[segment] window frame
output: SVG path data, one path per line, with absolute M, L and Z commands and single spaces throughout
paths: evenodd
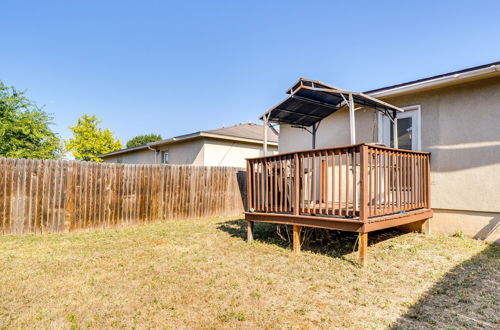
M 162 154 L 161 163 L 164 164 L 170 164 L 169 153 L 169 151 L 168 150 L 164 150 L 163 152 L 162 150 Z M 167 159 L 167 161 L 165 161 L 165 160 L 165 155 Z
M 402 118 L 413 117 L 414 119 L 412 122 L 412 132 L 415 132 L 416 138 L 412 140 L 412 150 L 417 151 L 421 151 L 421 105 L 412 105 L 403 107 L 400 108 L 406 111 L 400 112 L 396 114 L 396 118 Z M 384 143 L 386 146 L 390 146 L 390 127 L 391 123 L 389 119 L 381 113 L 379 111 L 378 116 L 378 142 Z M 415 148 L 413 148 L 413 143 L 415 143 Z

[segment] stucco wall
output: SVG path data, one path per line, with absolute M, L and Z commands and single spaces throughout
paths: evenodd
M 186 141 L 173 144 L 159 148 L 160 151 L 168 150 L 170 164 L 181 164 L 204 165 L 203 142 L 202 138 L 196 140 Z M 155 157 L 155 151 L 149 149 L 145 149 L 126 153 L 114 156 L 109 156 L 103 159 L 106 162 L 111 162 L 115 163 L 119 162 L 129 164 L 153 164 L 162 162 L 162 153 L 159 151 Z
M 422 150 L 431 152 L 431 171 L 432 207 L 437 208 L 467 211 L 500 212 L 500 78 L 492 78 L 487 80 L 396 98 L 387 99 L 388 102 L 401 106 L 417 104 L 421 105 L 422 126 L 421 130 Z
M 460 221 L 477 221 L 468 228 L 483 228 L 491 225 L 489 218 L 473 212 L 489 213 L 498 228 L 500 209 L 500 76 L 475 82 L 398 97 L 384 98 L 383 100 L 401 107 L 415 105 L 421 105 L 421 150 L 431 152 L 431 192 L 432 207 L 437 210 L 445 210 L 457 213 L 457 228 Z M 348 111 L 341 111 L 330 116 L 321 123 L 317 136 L 317 148 L 349 144 Z M 280 152 L 285 152 L 311 148 L 311 137 L 309 133 L 283 124 L 280 133 Z M 373 111 L 356 111 L 356 132 L 357 142 L 376 142 L 378 138 L 377 124 Z M 433 225 L 453 231 L 454 223 L 449 216 L 437 216 Z M 477 236 L 469 230 L 471 236 Z
M 319 126 L 316 136 L 316 148 L 339 146 L 350 144 L 349 122 L 348 111 L 344 110 L 335 113 L 324 119 Z M 279 148 L 279 153 L 301 150 L 310 149 L 312 145 L 312 135 L 305 130 L 287 125 L 280 125 Z M 377 140 L 376 119 L 376 115 L 374 111 L 369 109 L 356 111 L 355 115 L 356 121 L 356 136 L 357 142 L 374 142 Z
M 205 139 L 204 152 L 204 165 L 209 166 L 223 166 L 246 167 L 246 158 L 258 157 L 263 155 L 263 146 L 259 145 L 239 142 L 213 139 Z M 268 154 L 277 153 L 278 147 L 268 145 Z
M 433 232 L 453 235 L 460 232 L 472 237 L 500 244 L 500 213 L 476 212 L 469 211 L 449 210 L 435 209 L 431 224 L 431 229 Z
M 109 156 L 104 158 L 104 162 L 118 163 L 131 164 L 155 164 L 155 152 L 149 149 L 145 149 L 117 155 L 115 156 Z
M 168 150 L 169 156 L 169 164 L 183 164 L 200 165 L 204 165 L 204 156 L 203 147 L 204 149 L 203 141 L 199 139 L 188 141 L 180 142 L 163 147 L 159 148 L 162 151 Z M 160 155 L 158 161 L 161 162 Z
M 155 152 L 149 149 L 130 152 L 114 156 L 105 157 L 104 161 L 116 163 L 119 162 L 133 164 L 149 164 L 160 163 L 162 160 L 162 151 L 169 151 L 169 164 L 184 164 L 214 166 L 223 166 L 246 167 L 246 158 L 250 158 L 262 156 L 263 152 L 262 145 L 209 138 L 198 139 L 172 144 L 159 148 L 160 151 L 155 159 Z M 278 152 L 278 148 L 275 146 L 268 145 L 268 150 L 269 154 Z

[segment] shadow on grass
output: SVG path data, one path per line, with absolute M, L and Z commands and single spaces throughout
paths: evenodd
M 307 240 L 303 242 L 302 249 L 303 250 L 330 256 L 336 258 L 344 258 L 345 255 L 352 253 L 354 249 L 357 249 L 357 243 L 358 233 L 323 229 L 317 229 L 312 232 Z M 277 224 L 261 223 L 255 222 L 254 229 L 254 240 L 270 244 L 274 244 L 283 248 L 290 248 L 290 241 L 279 236 L 277 232 Z M 244 219 L 232 220 L 219 223 L 217 228 L 222 231 L 229 233 L 231 236 L 246 240 L 246 223 Z M 369 238 L 369 245 L 373 245 L 385 240 L 390 239 L 401 234 L 399 230 L 392 228 L 393 229 L 379 231 L 370 233 Z M 282 229 L 282 235 L 286 238 L 286 232 Z M 288 231 L 291 235 L 291 226 Z
M 399 318 L 391 329 L 423 329 L 432 328 L 436 329 L 455 328 L 480 329 L 498 329 L 500 325 L 500 247 L 491 245 L 480 253 L 457 266 L 449 272 L 425 294 L 423 298 L 410 308 L 408 312 Z

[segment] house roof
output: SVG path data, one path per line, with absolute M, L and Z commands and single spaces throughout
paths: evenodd
M 390 96 L 403 94 L 451 85 L 500 75 L 500 61 L 499 61 L 468 68 L 443 74 L 437 75 L 408 82 L 380 88 L 364 92 L 366 94 L 377 97 Z
M 160 146 L 173 143 L 184 140 L 200 137 L 208 137 L 226 140 L 254 143 L 263 143 L 264 137 L 264 133 L 263 126 L 255 123 L 243 123 L 236 125 L 209 130 L 199 131 L 194 133 L 183 135 L 160 141 L 154 142 L 149 144 L 151 147 Z M 268 144 L 278 144 L 278 135 L 274 133 L 271 129 L 267 128 L 268 134 Z
M 266 112 L 261 118 L 266 117 L 267 121 L 281 124 L 283 123 L 293 125 L 309 127 L 318 122 L 347 105 L 348 100 L 352 96 L 353 103 L 363 107 L 369 107 L 383 112 L 390 111 L 403 111 L 402 109 L 365 94 L 341 89 L 316 80 L 301 78 L 286 92 L 290 95 L 284 100 Z
M 147 149 L 154 149 L 163 146 L 203 137 L 208 138 L 213 138 L 221 140 L 225 140 L 259 144 L 263 143 L 264 135 L 263 126 L 255 123 L 243 123 L 236 125 L 209 130 L 195 132 L 193 133 L 182 135 L 159 141 L 153 142 L 136 147 L 117 150 L 100 156 L 101 157 L 105 157 Z M 278 145 L 278 135 L 268 127 L 268 145 Z

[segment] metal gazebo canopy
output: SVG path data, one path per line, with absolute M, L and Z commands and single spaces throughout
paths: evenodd
M 312 147 L 315 148 L 316 132 L 321 121 L 328 116 L 338 111 L 346 106 L 349 108 L 350 128 L 350 140 L 351 144 L 356 144 L 355 125 L 355 120 L 354 111 L 363 108 L 371 108 L 381 112 L 388 117 L 393 122 L 394 143 L 394 147 L 397 148 L 397 128 L 396 113 L 405 111 L 397 107 L 362 93 L 347 91 L 319 81 L 301 78 L 285 93 L 290 94 L 286 99 L 263 114 L 260 119 L 264 121 L 264 128 L 272 123 L 281 124 L 287 124 L 306 129 L 312 134 Z M 267 130 L 264 129 L 265 134 L 264 153 L 267 154 Z M 313 129 L 309 131 L 308 126 Z M 355 105 L 360 106 L 355 109 Z

